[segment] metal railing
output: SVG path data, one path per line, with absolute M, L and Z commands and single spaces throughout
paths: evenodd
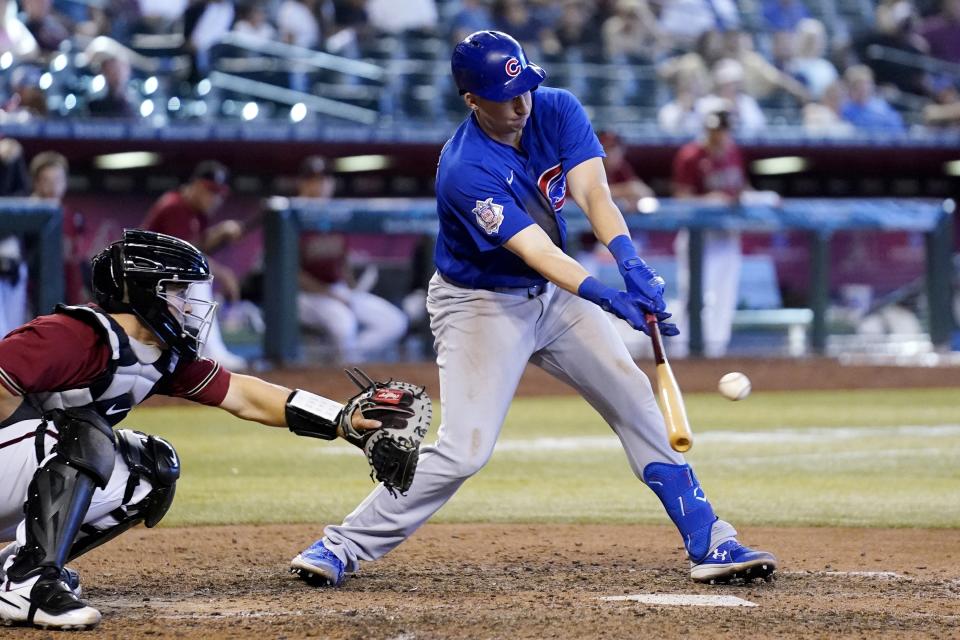
M 809 237 L 811 254 L 810 269 L 811 346 L 818 354 L 826 350 L 830 244 L 833 234 L 842 230 L 904 230 L 924 233 L 926 245 L 926 284 L 929 307 L 929 332 L 934 345 L 947 345 L 953 330 L 951 272 L 953 201 L 898 199 L 786 199 L 780 207 L 762 206 L 725 207 L 663 198 L 653 214 L 627 215 L 626 222 L 631 230 L 675 231 L 684 228 L 690 230 L 688 311 L 691 355 L 703 354 L 701 312 L 703 307 L 702 262 L 705 230 L 716 229 L 769 232 L 790 229 L 805 231 Z M 403 234 L 417 233 L 436 238 L 439 227 L 434 199 L 393 199 L 339 200 L 325 203 L 306 199 L 271 198 L 265 201 L 264 236 L 265 281 L 271 283 L 264 296 L 265 335 L 264 350 L 266 357 L 282 362 L 299 358 L 299 324 L 296 312 L 297 276 L 299 265 L 298 235 L 303 231 Z M 591 228 L 576 205 L 567 204 L 564 213 L 570 238 Z

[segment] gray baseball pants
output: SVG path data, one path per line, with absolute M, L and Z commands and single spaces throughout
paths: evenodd
M 438 357 L 443 421 L 435 444 L 423 447 L 414 480 L 407 495 L 394 498 L 380 485 L 339 525 L 325 527 L 324 545 L 344 562 L 346 571 L 357 571 L 360 561 L 376 560 L 403 542 L 447 502 L 467 479 L 481 469 L 490 458 L 523 371 L 529 361 L 576 389 L 600 414 L 619 437 L 634 473 L 640 479 L 645 465 L 654 462 L 682 465 L 685 459 L 668 446 L 663 419 L 647 376 L 637 367 L 605 312 L 595 305 L 551 284 L 537 297 L 457 287 L 434 275 L 430 283 L 427 304 Z M 733 529 L 720 520 L 714 526 L 714 536 Z

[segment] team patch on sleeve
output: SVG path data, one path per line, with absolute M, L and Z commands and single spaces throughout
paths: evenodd
M 503 206 L 493 202 L 491 197 L 482 201 L 477 199 L 476 206 L 472 211 L 476 218 L 478 223 L 488 235 L 492 235 L 498 232 L 504 219 L 503 212 Z

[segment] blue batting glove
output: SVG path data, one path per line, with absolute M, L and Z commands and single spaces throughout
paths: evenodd
M 679 331 L 675 324 L 663 322 L 672 315 L 664 311 L 650 311 L 644 308 L 644 304 L 648 301 L 626 291 L 619 291 L 605 285 L 592 276 L 585 279 L 578 288 L 578 295 L 596 304 L 606 311 L 611 313 L 624 320 L 633 328 L 649 335 L 649 330 L 645 318 L 645 313 L 652 312 L 657 318 L 661 334 L 665 336 L 673 336 L 678 335 Z
M 639 257 L 631 239 L 626 235 L 619 235 L 609 243 L 608 248 L 614 256 L 617 262 L 619 271 L 624 279 L 627 292 L 633 294 L 639 298 L 639 302 L 645 311 L 653 313 L 663 312 L 666 307 L 663 297 L 665 281 Z

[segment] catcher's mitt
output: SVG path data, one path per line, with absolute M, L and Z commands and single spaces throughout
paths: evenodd
M 396 493 L 405 494 L 412 483 L 419 455 L 419 446 L 428 431 L 432 417 L 432 406 L 430 398 L 423 387 L 406 382 L 390 380 L 386 382 L 375 381 L 355 367 L 352 371 L 345 371 L 348 376 L 362 391 L 347 402 L 341 415 L 341 429 L 345 439 L 363 450 L 371 467 L 371 478 L 383 483 L 387 490 L 396 497 Z M 351 424 L 353 414 L 358 408 L 366 419 L 378 420 L 383 424 L 380 428 L 358 432 Z

